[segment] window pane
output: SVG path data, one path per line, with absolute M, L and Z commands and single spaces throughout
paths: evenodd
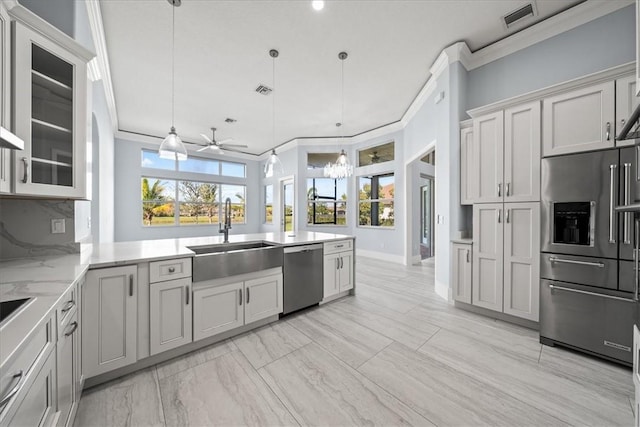
M 244 164 L 238 163 L 226 162 L 222 162 L 222 176 L 239 177 L 243 178 L 246 177 L 246 169 Z
M 390 199 L 394 198 L 394 176 L 392 175 L 390 176 L 383 176 L 379 177 L 379 198 Z
M 362 226 L 370 226 L 371 224 L 371 203 L 369 202 L 360 202 L 359 205 L 359 220 L 358 224 Z
M 176 161 L 169 159 L 164 159 L 159 157 L 159 153 L 155 151 L 142 150 L 142 155 L 141 166 L 144 168 L 150 168 L 168 170 L 175 170 L 176 166 Z
M 265 219 L 265 223 L 273 223 L 273 185 L 268 185 L 264 187 L 265 193 L 265 213 L 264 211 Z
M 187 203 L 180 203 L 180 216 L 179 221 L 180 225 L 197 224 L 218 224 L 217 204 Z
M 178 162 L 180 171 L 206 174 L 217 175 L 219 174 L 219 162 L 215 160 L 193 157 L 188 157 L 187 160 Z
M 223 215 L 225 212 L 224 203 L 228 197 L 231 201 L 232 206 L 231 211 L 231 222 L 238 224 L 245 224 L 245 199 L 246 187 L 241 185 L 221 185 L 221 201 L 223 204 Z
M 331 162 L 331 163 L 335 162 L 338 157 L 340 153 L 307 153 L 307 170 L 316 169 L 322 169 L 327 163 Z
M 386 144 L 380 145 L 359 151 L 358 152 L 358 166 L 364 166 L 374 164 L 382 163 L 394 160 L 394 141 Z
M 359 196 L 359 200 L 362 200 L 371 199 L 371 187 L 372 179 L 369 177 L 359 177 L 358 180 Z
M 174 225 L 175 220 L 174 213 L 175 182 L 151 178 L 142 178 L 141 184 L 142 217 L 143 225 L 147 226 L 164 225 Z
M 385 201 L 378 204 L 378 225 L 385 227 L 392 227 L 394 224 L 394 201 Z

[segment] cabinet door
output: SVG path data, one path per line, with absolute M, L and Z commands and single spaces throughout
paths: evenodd
M 192 342 L 192 318 L 191 277 L 150 284 L 150 356 L 174 348 L 179 347 L 188 343 Z
M 195 290 L 193 293 L 193 331 L 194 341 L 218 334 L 238 327 L 244 325 L 244 311 L 243 282 L 239 282 L 226 285 Z
M 534 202 L 540 200 L 540 182 L 541 122 L 540 101 L 506 109 L 505 112 L 504 157 L 504 186 L 505 202 L 518 202 L 529 201 Z
M 473 208 L 473 226 L 474 234 L 473 249 L 472 304 L 481 307 L 502 312 L 503 306 L 503 223 L 504 219 L 503 204 L 475 204 Z
M 54 350 L 49 354 L 41 369 L 38 373 L 13 417 L 6 425 L 17 426 L 48 426 L 52 425 L 56 411 L 56 356 Z
M 137 286 L 137 266 L 127 266 L 90 270 L 87 274 L 83 293 L 84 299 L 82 303 L 83 316 L 82 341 L 83 346 L 82 355 L 86 378 L 92 377 L 136 362 L 137 324 L 137 295 L 135 291 Z
M 323 266 L 323 299 L 339 293 L 340 289 L 338 273 L 340 262 L 339 260 L 340 254 L 324 255 Z
M 633 347 L 634 351 L 633 356 L 633 378 L 636 389 L 640 389 L 640 330 L 638 329 L 638 325 L 634 325 L 633 332 Z
M 338 275 L 339 287 L 339 291 L 341 292 L 352 289 L 354 287 L 353 278 L 353 251 L 349 251 L 340 253 Z
M 86 198 L 86 181 L 87 85 L 86 62 L 42 35 L 16 22 L 14 26 L 14 115 L 15 133 L 25 141 L 25 149 L 15 154 L 14 174 L 15 190 L 17 194 L 78 198 Z
M 539 274 L 540 246 L 540 203 L 515 203 L 513 204 L 505 204 L 504 273 L 504 313 L 538 322 L 539 312 L 539 294 L 540 278 Z
M 460 203 L 463 205 L 468 205 L 472 204 L 475 197 L 476 172 L 473 169 L 474 165 L 473 158 L 473 129 L 469 127 L 461 129 L 460 141 L 461 147 L 460 175 L 461 185 Z
M 57 344 L 57 382 L 58 412 L 60 412 L 58 420 L 58 426 L 65 426 L 73 424 L 70 416 L 74 411 L 74 407 L 77 403 L 76 396 L 76 379 L 77 371 L 76 366 L 78 362 L 77 358 L 78 334 L 78 327 L 77 310 L 61 332 L 59 340 Z
M 283 280 L 281 274 L 267 276 L 263 278 L 248 280 L 244 282 L 245 294 L 244 323 L 248 324 L 283 312 Z
M 614 82 L 608 82 L 565 93 L 545 99 L 543 103 L 543 156 L 548 156 L 600 149 L 613 147 L 615 138 L 614 133 Z
M 617 79 L 615 83 L 616 85 L 616 108 L 615 113 L 616 117 L 615 126 L 615 134 L 618 134 L 637 106 L 640 102 L 640 98 L 636 96 L 636 81 L 634 76 L 628 76 L 628 77 Z M 635 143 L 635 139 L 630 140 L 616 141 L 616 146 L 633 146 Z
M 2 95 L 0 98 L 0 125 L 7 129 L 12 129 L 10 111 L 11 90 L 10 75 L 10 18 L 5 8 L 4 3 L 0 2 L 0 91 Z M 11 190 L 11 150 L 0 148 L 0 193 L 9 193 Z
M 454 300 L 470 304 L 472 303 L 471 293 L 472 275 L 471 250 L 472 246 L 467 244 L 454 244 L 452 246 L 452 287 Z
M 503 111 L 491 114 L 474 119 L 473 124 L 473 157 L 475 177 L 477 192 L 474 202 L 480 203 L 495 202 L 501 202 L 503 197 Z

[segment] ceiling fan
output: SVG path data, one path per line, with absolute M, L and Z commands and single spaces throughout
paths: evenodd
M 375 151 L 371 154 L 368 154 L 371 159 L 371 162 L 373 163 L 377 163 L 382 159 L 377 155 L 377 151 Z
M 234 140 L 231 138 L 225 139 L 221 141 L 215 141 L 215 134 L 216 128 L 212 126 L 212 137 L 210 138 L 204 134 L 200 134 L 207 143 L 207 145 L 197 150 L 199 152 L 210 150 L 219 152 L 223 149 L 231 149 L 232 152 L 234 148 L 246 148 L 249 146 L 242 144 L 229 144 L 227 143 Z

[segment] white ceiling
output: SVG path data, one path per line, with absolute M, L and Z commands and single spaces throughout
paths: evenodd
M 260 154 L 277 145 L 298 137 L 322 137 L 357 134 L 399 120 L 429 77 L 429 69 L 442 49 L 458 41 L 465 41 L 473 52 L 523 27 L 506 31 L 500 17 L 526 4 L 528 0 L 366 1 L 353 0 L 329 1 L 321 12 L 315 12 L 308 0 L 278 1 L 251 1 L 183 0 L 182 6 L 176 9 L 176 64 L 175 125 L 182 140 L 201 143 L 200 133 L 210 134 L 209 127 L 217 127 L 216 139 L 234 138 L 233 143 L 248 144 L 247 153 Z M 164 138 L 171 124 L 171 7 L 166 0 L 100 0 L 115 95 L 120 130 Z M 529 25 L 581 2 L 577 0 L 536 0 L 538 15 Z M 335 127 L 341 116 L 341 63 L 337 54 L 344 50 L 350 54 L 345 63 L 345 127 Z M 272 48 L 277 48 L 275 92 L 267 97 L 253 91 L 260 84 L 272 85 L 272 60 L 267 53 Z M 272 98 L 275 94 L 276 136 L 272 137 Z M 233 125 L 223 122 L 227 116 L 238 120 Z

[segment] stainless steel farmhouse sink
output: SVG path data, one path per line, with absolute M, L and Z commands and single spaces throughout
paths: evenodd
M 283 266 L 283 247 L 262 242 L 249 242 L 247 243 L 233 243 L 187 247 L 197 254 L 193 259 L 193 268 L 192 273 L 194 282 L 198 282 L 227 277 Z

